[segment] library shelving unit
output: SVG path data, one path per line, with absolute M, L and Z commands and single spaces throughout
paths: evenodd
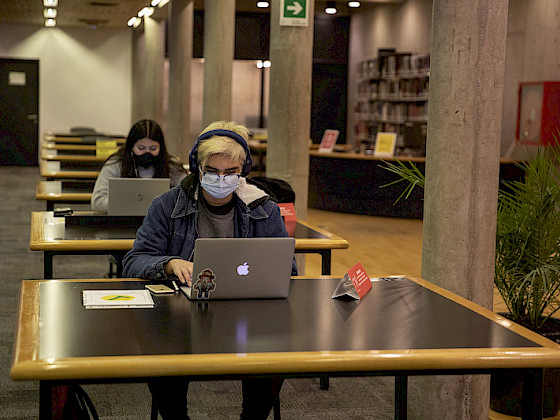
M 430 54 L 392 53 L 380 55 L 376 58 L 364 61 L 359 64 L 357 72 L 357 99 L 355 107 L 355 143 L 361 143 L 368 149 L 373 149 L 377 132 L 392 132 L 397 133 L 397 154 L 424 155 L 427 129 Z

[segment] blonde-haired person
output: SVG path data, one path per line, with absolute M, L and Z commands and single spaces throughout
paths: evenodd
M 124 258 L 124 276 L 145 278 L 151 280 L 176 279 L 191 285 L 193 273 L 194 242 L 199 237 L 288 237 L 278 205 L 262 190 L 246 181 L 251 169 L 251 155 L 247 143 L 248 133 L 246 128 L 233 122 L 219 121 L 211 124 L 202 131 L 189 155 L 190 174 L 176 187 L 154 200 L 142 225 L 138 230 L 133 248 Z M 163 419 L 188 419 L 187 404 L 188 378 L 158 378 L 148 383 Z M 279 393 L 282 383 L 281 378 L 243 380 L 243 399 L 241 419 L 266 419 Z M 292 274 L 298 274 L 294 263 Z

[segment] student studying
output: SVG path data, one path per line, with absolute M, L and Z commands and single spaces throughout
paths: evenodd
M 132 249 L 124 258 L 124 276 L 145 278 L 151 280 L 177 279 L 190 286 L 202 273 L 193 273 L 193 261 L 196 238 L 219 238 L 288 237 L 278 206 L 265 192 L 246 179 L 251 169 L 251 155 L 247 145 L 248 133 L 246 128 L 233 122 L 213 122 L 202 131 L 189 155 L 190 174 L 176 187 L 154 200 L 142 225 L 139 229 Z M 273 378 L 243 380 L 242 388 L 243 394 L 241 419 L 266 419 L 279 394 L 283 379 Z M 189 380 L 184 377 L 153 379 L 148 384 L 163 419 L 187 418 L 187 392 Z M 294 260 L 292 274 L 297 274 Z
M 159 124 L 152 120 L 144 119 L 135 123 L 130 130 L 124 146 L 106 160 L 97 178 L 93 192 L 91 202 L 92 210 L 108 212 L 109 206 L 109 178 L 170 178 L 170 186 L 175 187 L 186 176 L 186 172 L 183 168 L 180 161 L 166 151 L 163 132 Z

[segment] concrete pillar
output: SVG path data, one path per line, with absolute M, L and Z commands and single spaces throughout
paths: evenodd
M 492 306 L 497 195 L 499 183 L 499 171 L 501 116 L 503 93 L 508 0 L 434 0 L 433 7 L 429 115 L 425 189 L 422 276 L 426 279 L 488 308 Z M 422 377 L 418 382 L 418 402 L 413 404 L 418 408 L 418 419 L 477 419 L 488 418 L 489 384 L 487 376 Z
M 146 46 L 144 84 L 140 88 L 145 91 L 144 116 L 141 118 L 150 118 L 162 125 L 164 124 L 163 105 L 163 77 L 164 65 L 165 43 L 165 25 L 163 21 L 158 21 L 149 17 L 144 17 L 145 46 Z
M 280 2 L 272 2 L 271 11 L 270 58 L 271 63 L 270 72 L 268 133 L 266 168 L 267 177 L 283 179 L 291 185 L 296 194 L 295 208 L 298 218 L 306 218 L 308 198 L 310 128 L 313 47 L 314 0 L 308 2 L 308 26 L 299 27 L 293 26 L 280 26 Z
M 203 128 L 215 120 L 231 120 L 232 94 L 232 71 L 234 55 L 235 23 L 235 0 L 204 0 L 204 80 L 203 109 Z
M 194 142 L 190 135 L 190 125 L 191 71 L 193 35 L 193 0 L 173 0 L 169 6 L 168 44 L 169 64 L 169 82 L 166 133 L 165 131 L 166 145 L 169 152 L 181 158 L 184 162 L 188 162 L 188 153 Z
M 130 123 L 131 126 L 137 121 L 143 118 L 144 113 L 145 93 L 142 88 L 145 78 L 145 33 L 140 29 L 134 29 L 132 37 L 132 69 L 131 110 L 131 117 L 132 121 Z

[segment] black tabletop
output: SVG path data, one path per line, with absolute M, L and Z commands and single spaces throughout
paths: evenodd
M 135 239 L 137 229 L 142 223 L 144 217 L 132 216 L 117 216 L 95 215 L 74 215 L 65 218 L 65 224 L 64 237 L 59 237 L 53 238 L 59 240 L 107 239 Z M 298 222 L 293 236 L 297 239 L 330 239 L 320 232 Z
M 372 288 L 361 301 L 330 299 L 338 279 L 293 279 L 288 299 L 215 301 L 201 303 L 188 301 L 182 294 L 154 296 L 155 305 L 154 309 L 85 309 L 82 305 L 81 294 L 84 289 L 142 289 L 144 282 L 43 282 L 40 287 L 40 358 L 135 355 L 276 352 L 474 348 L 539 347 L 539 345 L 457 303 L 404 278 L 373 282 Z

